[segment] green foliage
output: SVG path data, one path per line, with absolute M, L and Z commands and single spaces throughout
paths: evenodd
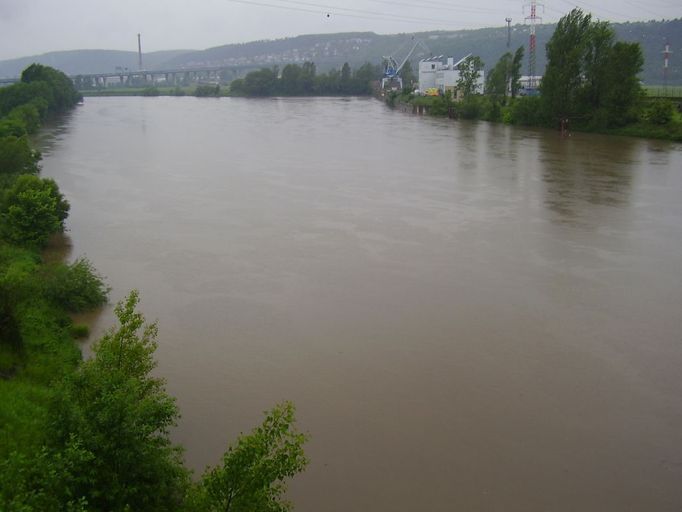
M 543 109 L 543 101 L 541 97 L 535 96 L 517 97 L 513 102 L 505 118 L 507 123 L 529 126 L 542 126 L 547 123 Z
M 52 179 L 42 179 L 32 175 L 20 175 L 5 193 L 0 206 L 0 220 L 2 220 L 2 235 L 5 240 L 20 245 L 32 247 L 44 247 L 50 235 L 62 231 L 64 226 L 64 221 L 68 215 L 69 205 Z
M 294 430 L 294 406 L 287 402 L 274 408 L 267 415 L 262 425 L 253 430 L 250 434 L 241 436 L 226 452 L 221 465 L 207 471 L 195 491 L 194 505 L 198 510 L 209 511 L 240 512 L 282 512 L 290 510 L 290 504 L 284 501 L 285 479 L 290 478 L 305 468 L 308 462 L 303 450 L 303 444 L 307 441 L 307 436 Z
M 174 399 L 166 393 L 163 380 L 152 376 L 151 372 L 156 366 L 153 356 L 156 346 L 157 324 L 146 324 L 144 316 L 135 310 L 139 300 L 137 292 L 133 292 L 115 307 L 115 312 L 120 325 L 110 331 L 93 346 L 95 357 L 82 363 L 76 372 L 67 378 L 57 392 L 49 414 L 48 430 L 49 452 L 63 459 L 73 471 L 60 476 L 59 488 L 68 489 L 69 495 L 62 498 L 85 498 L 89 506 L 97 510 L 120 511 L 126 510 L 147 511 L 174 510 L 178 508 L 188 486 L 188 473 L 182 466 L 180 449 L 170 443 L 169 430 L 175 423 L 179 414 Z
M 147 87 L 141 92 L 142 96 L 153 97 L 159 96 L 160 92 L 158 88 L 151 86 L 152 87 Z
M 24 120 L 15 117 L 13 118 L 8 117 L 0 119 L 0 153 L 3 151 L 2 146 L 2 139 L 9 136 L 20 138 L 28 133 L 27 126 Z M 5 172 L 2 165 L 0 165 L 0 173 Z
M 482 117 L 484 110 L 484 99 L 470 95 L 469 96 L 465 96 L 463 100 L 455 104 L 458 117 L 465 119 L 476 119 Z
M 28 84 L 39 82 L 45 82 L 51 91 L 51 99 L 45 98 L 48 101 L 49 109 L 54 112 L 62 112 L 74 106 L 81 99 L 81 95 L 77 92 L 71 80 L 62 72 L 47 66 L 36 64 L 32 64 L 24 70 L 21 76 L 21 82 Z
M 657 125 L 665 125 L 671 122 L 673 118 L 673 104 L 668 100 L 662 99 L 658 99 L 651 102 L 645 112 L 645 118 L 650 122 Z
M 88 325 L 84 324 L 73 324 L 70 330 L 71 336 L 77 339 L 87 338 L 89 336 L 90 332 Z
M 93 462 L 92 454 L 80 447 L 74 439 L 62 453 L 52 452 L 43 447 L 36 454 L 29 456 L 14 452 L 0 464 L 0 505 L 4 505 L 4 510 L 27 512 L 47 511 L 84 512 L 90 509 L 86 498 L 74 496 L 72 489 L 64 486 L 64 482 L 77 479 L 79 469 Z
M 512 63 L 513 57 L 510 51 L 502 55 L 502 56 L 490 72 L 487 74 L 485 91 L 487 95 L 498 96 L 505 96 L 507 92 L 509 80 L 511 73 Z
M 19 106 L 39 101 L 42 101 L 41 105 L 51 105 L 54 101 L 54 94 L 49 84 L 45 82 L 37 82 L 29 83 L 19 82 L 10 86 L 4 87 L 0 87 L 0 116 L 6 115 L 15 108 Z
M 469 56 L 457 66 L 460 74 L 460 77 L 457 82 L 457 89 L 466 97 L 475 93 L 481 71 L 485 65 L 479 56 Z
M 106 303 L 109 289 L 104 283 L 102 278 L 97 274 L 89 260 L 85 258 L 80 258 L 70 265 L 60 263 L 47 268 L 45 272 L 44 284 L 46 296 L 56 303 L 62 305 L 68 312 L 79 312 L 95 308 Z
M 38 105 L 41 104 L 37 101 L 18 106 L 11 110 L 7 116 L 8 120 L 15 120 L 21 122 L 25 127 L 27 133 L 35 133 L 40 127 L 42 119 L 41 112 Z
M 220 96 L 220 86 L 216 84 L 217 85 L 200 85 L 196 87 L 194 95 L 197 97 L 216 97 Z
M 311 62 L 304 62 L 302 66 L 295 64 L 288 64 L 283 68 L 280 77 L 278 68 L 260 70 L 248 73 L 245 78 L 232 81 L 230 85 L 230 94 L 234 96 L 302 96 L 325 95 L 364 95 L 371 94 L 371 81 L 378 77 L 378 71 L 371 65 L 367 63 L 354 72 L 346 62 L 340 70 L 332 70 L 328 73 L 320 75 L 316 74 L 316 65 Z
M 39 169 L 38 164 L 41 158 L 40 153 L 30 147 L 28 139 L 24 136 L 17 137 L 12 135 L 8 135 L 0 138 L 0 174 L 37 173 Z M 17 120 L 11 120 L 8 121 L 16 126 Z M 25 130 L 25 125 L 23 125 L 21 130 Z M 6 118 L 3 122 L 7 122 Z
M 520 87 L 521 70 L 523 62 L 524 54 L 524 47 L 522 46 L 516 49 L 516 51 L 512 60 L 511 77 L 511 94 L 512 98 L 517 97 Z
M 516 97 L 520 88 L 521 69 L 524 53 L 524 47 L 519 47 L 513 55 L 509 52 L 503 54 L 492 70 L 487 74 L 485 94 L 496 97 L 507 96 L 510 92 L 512 97 Z
M 633 112 L 642 93 L 637 76 L 644 64 L 640 46 L 635 43 L 614 43 L 615 37 L 613 30 L 607 22 L 593 22 L 591 16 L 575 9 L 560 20 L 555 31 L 546 48 L 548 62 L 541 86 L 544 110 L 548 118 L 557 121 L 561 119 L 573 119 L 583 124 L 599 127 L 620 126 L 636 118 Z
M 448 116 L 454 106 L 454 102 L 452 98 L 452 94 L 449 89 L 445 94 L 437 97 L 430 98 L 429 114 L 435 116 Z

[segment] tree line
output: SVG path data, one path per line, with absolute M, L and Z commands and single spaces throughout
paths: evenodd
M 348 63 L 344 63 L 341 69 L 333 69 L 327 73 L 317 74 L 314 62 L 305 62 L 301 65 L 295 64 L 285 65 L 280 71 L 279 67 L 266 68 L 248 73 L 243 79 L 236 79 L 230 83 L 230 94 L 237 96 L 251 96 L 255 97 L 278 96 L 368 95 L 372 94 L 371 82 L 381 77 L 381 70 L 376 66 L 366 63 L 354 71 Z
M 679 121 L 674 123 L 674 105 L 668 100 L 647 100 L 638 77 L 645 63 L 639 43 L 616 41 L 615 32 L 608 22 L 593 20 L 591 15 L 576 8 L 560 20 L 546 46 L 547 65 L 536 94 L 523 96 L 520 81 L 524 52 L 523 47 L 503 55 L 487 74 L 485 95 L 475 94 L 466 83 L 471 83 L 472 75 L 477 78 L 476 57 L 471 58 L 458 85 L 464 96 L 463 101 L 457 102 L 449 95 L 434 99 L 409 98 L 405 101 L 428 104 L 432 114 L 504 122 L 514 124 L 560 128 L 565 131 L 569 128 L 591 131 L 611 131 L 615 133 L 682 139 L 682 128 Z
M 138 311 L 139 295 L 135 290 L 114 308 L 118 323 L 93 345 L 94 356 L 84 362 L 73 339 L 87 334 L 87 326 L 74 324 L 69 314 L 98 307 L 107 301 L 108 288 L 87 258 L 80 258 L 71 264 L 45 262 L 41 253 L 53 235 L 63 232 L 70 205 L 53 180 L 39 177 L 41 155 L 30 147 L 28 138 L 49 116 L 71 109 L 81 98 L 65 74 L 48 67 L 33 64 L 22 73 L 21 81 L 0 91 L 0 510 L 21 512 L 42 511 L 283 511 L 289 508 L 284 496 L 286 480 L 305 468 L 307 459 L 302 448 L 308 436 L 296 430 L 293 404 L 284 402 L 266 413 L 263 423 L 228 446 L 221 460 L 195 481 L 182 461 L 182 447 L 171 443 L 170 432 L 179 415 L 175 399 L 166 392 L 164 380 L 152 375 L 158 328 Z

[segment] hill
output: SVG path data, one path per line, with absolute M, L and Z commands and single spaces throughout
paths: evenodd
M 371 32 L 307 35 L 283 39 L 227 45 L 179 55 L 168 62 L 169 67 L 183 67 L 247 65 L 269 66 L 313 61 L 321 71 L 339 67 L 347 60 L 354 68 L 366 62 L 380 63 L 383 56 L 392 54 L 401 47 L 408 46 L 413 37 L 423 40 L 429 48 L 429 53 L 422 50 L 415 53 L 412 60 L 416 62 L 421 58 L 433 55 L 463 56 L 470 53 L 480 56 L 488 68 L 492 67 L 506 50 L 507 34 L 506 27 L 470 30 L 427 32 L 408 34 L 380 35 Z M 662 83 L 662 49 L 667 38 L 677 55 L 682 54 L 682 19 L 667 21 L 655 21 L 612 24 L 619 40 L 641 43 L 645 59 L 645 65 L 641 77 L 645 83 Z M 544 46 L 554 32 L 555 24 L 537 26 L 538 53 L 536 70 L 539 74 L 543 73 L 546 63 Z M 512 50 L 520 46 L 528 47 L 529 27 L 524 25 L 512 26 L 511 43 Z M 679 63 L 681 57 L 672 56 L 669 83 L 682 84 L 682 67 Z M 526 63 L 523 72 L 528 72 Z
M 485 29 L 382 35 L 370 32 L 306 35 L 276 40 L 270 40 L 220 46 L 200 51 L 181 50 L 143 54 L 145 69 L 215 66 L 264 67 L 309 61 L 315 62 L 319 71 L 337 68 L 347 61 L 355 68 L 367 62 L 379 64 L 383 56 L 393 54 L 400 48 L 407 48 L 414 37 L 423 40 L 429 48 L 429 52 L 422 50 L 415 53 L 412 59 L 415 63 L 421 58 L 433 55 L 463 56 L 470 53 L 480 56 L 489 70 L 506 50 L 507 30 L 505 26 Z M 618 39 L 641 43 L 646 63 L 641 78 L 646 84 L 662 84 L 662 50 L 667 38 L 674 52 L 670 63 L 669 84 L 682 84 L 682 19 L 624 23 L 612 23 Z M 29 63 L 38 62 L 55 67 L 71 75 L 85 73 L 112 72 L 117 66 L 137 69 L 137 54 L 133 52 L 98 50 L 79 51 L 57 52 L 0 62 L 0 76 L 17 76 Z M 554 32 L 555 24 L 538 25 L 537 32 L 538 47 L 536 72 L 542 75 L 545 65 L 544 46 Z M 512 26 L 511 49 L 528 45 L 529 27 L 524 25 Z M 523 73 L 529 73 L 525 63 Z
M 133 69 L 138 69 L 138 56 L 137 52 L 111 50 L 75 50 L 71 51 L 60 51 L 8 60 L 0 61 L 0 77 L 15 77 L 20 75 L 22 70 L 33 63 L 37 63 L 50 66 L 60 70 L 69 75 L 112 72 L 118 67 Z M 191 50 L 171 50 L 143 54 L 143 64 L 146 69 L 158 69 L 166 62 L 185 53 L 191 52 Z

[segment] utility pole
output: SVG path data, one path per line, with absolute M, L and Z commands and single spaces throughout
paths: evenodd
M 535 87 L 536 59 L 536 24 L 542 21 L 541 17 L 537 16 L 537 9 L 538 5 L 544 9 L 544 5 L 536 3 L 536 0 L 531 0 L 530 3 L 524 6 L 524 12 L 526 7 L 530 7 L 530 15 L 525 17 L 525 20 L 530 23 L 529 59 L 529 85 L 531 89 Z
M 507 62 L 506 77 L 506 96 L 511 96 L 512 88 L 512 81 L 511 72 L 512 58 L 511 55 Z M 508 53 L 510 53 L 511 33 L 511 25 L 512 17 L 506 17 L 505 20 L 507 24 L 507 47 Z
M 512 18 L 508 17 L 505 20 L 507 24 L 507 47 L 508 51 L 510 49 L 511 35 L 511 25 Z
M 141 41 L 141 34 L 137 33 L 138 43 L 138 55 L 139 63 L 138 61 L 139 69 L 141 72 L 143 68 L 142 65 L 142 60 Z

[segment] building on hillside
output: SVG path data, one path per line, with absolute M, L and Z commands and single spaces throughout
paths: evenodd
M 457 83 L 460 77 L 460 73 L 458 67 L 470 54 L 455 62 L 453 57 L 449 57 L 444 61 L 444 55 L 421 60 L 419 64 L 419 91 L 423 94 L 430 90 L 437 89 L 442 95 L 447 91 L 451 91 L 454 97 L 458 97 L 457 88 Z M 481 70 L 476 86 L 476 93 L 482 94 L 484 89 L 484 72 Z

